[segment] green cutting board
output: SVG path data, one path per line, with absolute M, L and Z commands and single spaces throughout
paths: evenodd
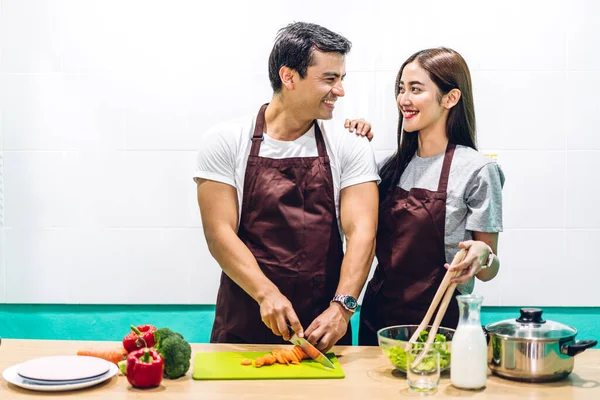
M 196 354 L 194 359 L 193 380 L 235 380 L 258 379 L 337 379 L 346 377 L 337 359 L 332 352 L 325 355 L 334 363 L 335 369 L 331 370 L 312 360 L 304 360 L 298 365 L 286 365 L 276 364 L 259 368 L 241 365 L 241 361 L 246 358 L 252 360 L 268 352 L 202 352 Z

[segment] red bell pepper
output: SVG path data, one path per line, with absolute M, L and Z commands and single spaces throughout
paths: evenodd
M 147 348 L 143 348 L 130 353 L 127 358 L 127 365 L 126 374 L 128 382 L 133 386 L 139 388 L 146 388 L 159 386 L 162 380 L 164 371 L 164 360 L 156 350 Z
M 156 331 L 156 327 L 152 325 L 143 325 L 136 327 L 131 324 L 131 332 L 125 336 L 122 342 L 123 346 L 128 353 L 144 347 L 153 347 L 155 344 L 154 332 Z

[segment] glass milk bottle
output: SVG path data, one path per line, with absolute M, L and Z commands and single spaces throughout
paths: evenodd
M 481 326 L 480 317 L 480 313 L 483 297 L 476 295 L 460 295 L 455 298 L 457 298 L 460 315 L 459 323 L 455 333 L 452 339 L 451 350 L 451 366 L 450 370 L 451 378 L 451 383 L 456 387 L 464 389 L 477 389 L 485 387 L 487 378 L 488 367 L 487 366 L 487 345 L 484 333 Z

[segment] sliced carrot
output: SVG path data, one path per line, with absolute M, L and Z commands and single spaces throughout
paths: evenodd
M 284 365 L 288 365 L 288 363 L 284 358 L 281 353 L 280 350 L 273 350 L 272 353 L 275 357 L 277 360 L 277 362 Z
M 293 351 L 290 351 L 290 356 L 289 358 L 291 363 L 294 364 L 299 364 L 300 362 L 300 361 L 297 356 Z
M 259 368 L 261 367 L 265 364 L 264 359 L 264 357 L 257 357 L 254 361 L 254 363 L 255 367 Z
M 302 349 L 302 348 L 298 346 L 293 346 L 295 347 L 291 350 L 295 352 L 299 360 L 307 359 L 310 358 Z
M 314 359 L 318 357 L 319 355 L 319 351 L 314 348 L 310 347 L 312 348 L 308 348 L 308 351 L 312 353 L 313 354 L 307 354 L 308 357 L 305 358 L 310 358 Z M 301 350 L 304 352 L 304 351 L 302 348 Z
M 302 358 L 299 354 L 296 349 L 296 347 L 293 347 L 295 348 L 291 348 L 293 349 L 291 350 L 294 355 L 295 355 L 296 359 L 300 360 L 301 362 Z
M 283 349 L 280 353 L 286 361 L 286 362 L 291 363 L 295 361 L 298 361 L 296 357 L 292 351 L 287 349 Z
M 277 362 L 276 357 L 271 354 L 265 354 L 263 357 L 264 361 L 264 365 L 272 365 L 276 363 Z
M 271 365 L 278 363 L 284 365 L 294 364 L 296 365 L 300 364 L 302 359 L 309 358 L 302 350 L 300 347 L 296 346 L 290 350 L 288 349 L 275 349 L 271 352 L 258 357 L 253 362 L 254 366 L 258 368 Z M 253 360 L 245 359 L 240 363 L 243 365 L 251 365 Z
M 77 355 L 82 356 L 88 356 L 100 358 L 118 365 L 118 362 L 125 360 L 127 357 L 127 352 L 124 348 L 120 347 L 121 348 L 105 349 L 84 349 L 77 351 Z

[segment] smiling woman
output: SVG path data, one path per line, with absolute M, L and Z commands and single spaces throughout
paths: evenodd
M 377 345 L 377 331 L 385 327 L 396 325 L 419 324 L 443 279 L 447 269 L 457 273 L 452 282 L 457 284 L 457 293 L 472 293 L 475 277 L 482 281 L 488 281 L 496 276 L 499 266 L 497 251 L 498 232 L 502 231 L 502 188 L 504 181 L 503 172 L 494 161 L 477 152 L 474 109 L 470 73 L 465 60 L 455 51 L 444 47 L 416 52 L 404 62 L 397 75 L 395 96 L 399 112 L 398 133 L 398 151 L 381 167 L 380 204 L 376 251 L 378 265 L 365 293 L 361 317 L 359 344 Z M 442 322 L 443 327 L 456 328 L 458 320 L 458 306 L 454 295 Z M 448 264 L 462 247 L 468 251 L 464 260 L 452 266 Z

